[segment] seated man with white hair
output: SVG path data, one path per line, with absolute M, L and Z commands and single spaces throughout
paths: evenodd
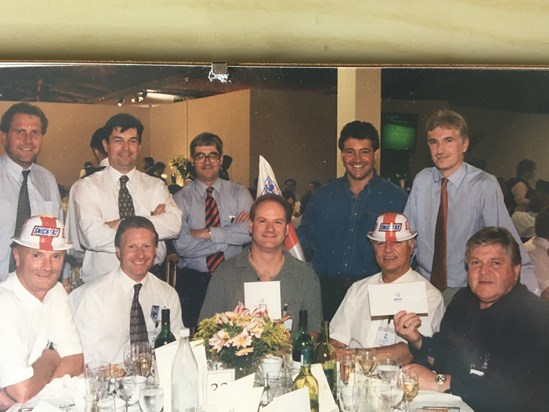
M 13 245 L 12 251 L 16 267 L 0 285 L 0 312 L 2 316 L 0 323 L 0 410 L 5 410 L 15 402 L 24 403 L 34 396 L 53 379 L 68 374 L 75 377 L 83 372 L 83 359 L 81 343 L 72 315 L 65 290 L 58 281 L 63 265 L 66 250 L 71 248 L 72 244 L 64 242 L 63 225 L 56 217 L 42 216 L 33 216 L 25 222 L 18 237 L 12 237 Z
M 417 232 L 411 232 L 407 218 L 402 214 L 391 212 L 380 214 L 377 220 L 375 230 L 366 234 L 372 242 L 376 260 L 383 271 L 377 274 L 354 283 L 348 291 L 331 322 L 330 331 L 332 342 L 336 347 L 366 348 L 383 347 L 383 353 L 393 358 L 398 358 L 402 364 L 408 363 L 413 359 L 404 339 L 397 336 L 395 332 L 392 316 L 372 317 L 370 312 L 369 289 L 370 285 L 378 285 L 392 283 L 421 282 L 425 284 L 428 303 L 428 316 L 422 316 L 420 329 L 425 336 L 430 336 L 437 331 L 444 312 L 444 306 L 442 294 L 422 276 L 411 269 L 410 264 Z

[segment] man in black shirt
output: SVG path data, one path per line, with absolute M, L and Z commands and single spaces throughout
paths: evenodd
M 450 392 L 458 395 L 476 411 L 536 411 L 547 410 L 549 393 L 546 389 L 546 375 L 549 368 L 549 304 L 529 291 L 519 283 L 521 260 L 518 244 L 506 229 L 498 227 L 487 227 L 476 233 L 467 241 L 465 257 L 468 273 L 468 287 L 459 291 L 449 305 L 442 321 L 440 331 L 431 338 L 423 337 L 417 330 L 420 323 L 417 314 L 401 311 L 395 315 L 395 327 L 397 334 L 407 340 L 416 364 L 406 366 L 404 370 L 413 369 L 420 377 L 420 388 Z

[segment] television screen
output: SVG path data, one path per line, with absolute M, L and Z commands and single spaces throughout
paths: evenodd
M 418 115 L 413 114 L 395 113 L 389 113 L 385 114 L 382 114 L 381 133 L 381 149 L 411 151 L 415 150 L 416 138 L 417 131 Z

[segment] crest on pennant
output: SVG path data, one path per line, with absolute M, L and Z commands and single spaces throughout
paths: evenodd
M 281 193 L 278 187 L 269 176 L 267 176 L 264 181 L 264 187 L 261 193 L 261 195 L 268 194 L 272 194 L 281 195 Z

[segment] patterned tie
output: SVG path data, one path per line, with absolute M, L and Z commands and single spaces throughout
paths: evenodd
M 205 228 L 216 227 L 220 227 L 220 220 L 219 211 L 215 200 L 212 195 L 213 187 L 209 187 L 206 189 L 205 212 Z M 218 252 L 211 255 L 207 256 L 206 261 L 207 267 L 212 274 L 217 268 L 224 260 L 224 252 Z
M 122 175 L 119 180 L 120 180 L 120 187 L 118 201 L 119 211 L 119 215 L 120 219 L 125 219 L 123 218 L 134 216 L 135 212 L 132 198 L 126 186 L 129 179 L 126 175 Z
M 441 185 L 440 202 L 435 231 L 435 243 L 432 268 L 431 273 L 431 283 L 441 291 L 445 290 L 447 287 L 447 229 L 448 202 L 447 185 L 448 179 L 443 177 L 441 180 Z
M 134 285 L 134 294 L 130 311 L 130 344 L 148 344 L 148 335 L 146 327 L 145 320 L 142 308 L 139 302 L 139 294 L 142 284 L 139 283 Z
M 14 236 L 19 236 L 22 227 L 24 222 L 31 216 L 31 212 L 29 196 L 28 189 L 28 177 L 31 170 L 22 170 L 23 180 L 20 189 L 18 200 L 18 205 L 15 225 Z M 12 254 L 10 255 L 9 272 L 11 272 L 16 269 L 15 261 Z

